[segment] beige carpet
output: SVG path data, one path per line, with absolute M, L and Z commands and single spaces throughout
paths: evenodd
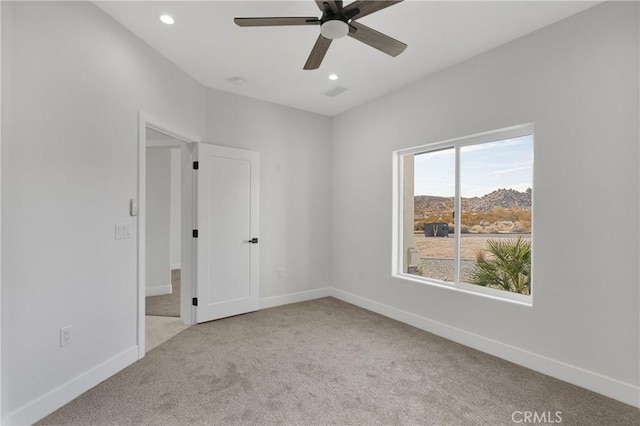
M 172 293 L 167 295 L 149 296 L 145 298 L 146 306 L 145 315 L 154 316 L 176 317 L 180 317 L 180 270 L 172 270 L 171 275 Z
M 149 316 L 148 314 L 145 318 L 145 351 L 148 352 L 188 328 L 189 326 L 184 324 L 181 318 L 158 316 Z
M 414 328 L 331 298 L 317 300 L 269 309 L 191 327 L 148 353 L 144 359 L 97 386 L 43 420 L 40 424 L 68 424 L 89 425 L 112 424 L 186 425 L 197 424 L 236 425 L 408 424 L 413 425 L 514 425 L 512 413 L 525 411 L 560 413 L 562 425 L 638 425 L 639 411 L 630 406 L 451 342 Z

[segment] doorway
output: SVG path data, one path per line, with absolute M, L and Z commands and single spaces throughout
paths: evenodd
M 183 328 L 194 323 L 194 313 L 191 300 L 194 289 L 193 272 L 194 265 L 193 254 L 193 243 L 190 230 L 193 226 L 193 173 L 191 169 L 194 144 L 202 140 L 198 137 L 186 132 L 171 124 L 140 111 L 138 115 L 138 177 L 137 198 L 131 200 L 130 213 L 137 218 L 137 298 L 138 304 L 137 327 L 138 359 L 144 358 L 147 349 L 148 331 L 155 333 L 151 328 L 158 322 L 172 322 L 171 326 L 161 325 L 161 340 L 166 339 L 168 334 L 175 334 L 177 328 Z M 163 255 L 163 267 L 166 272 L 158 272 L 160 278 L 155 281 L 152 277 L 147 285 L 147 212 L 147 152 L 158 151 L 151 156 L 170 158 L 174 161 L 174 186 L 179 175 L 180 189 L 172 191 L 180 203 L 173 203 L 175 210 L 179 204 L 179 216 L 174 214 L 174 223 L 180 221 L 179 232 L 175 226 L 171 233 L 171 160 L 166 162 L 165 173 L 166 193 L 169 198 L 167 204 L 168 229 L 164 235 L 166 250 Z M 172 293 L 179 304 L 179 317 L 153 316 L 158 320 L 151 325 L 146 315 L 147 296 L 161 296 Z M 174 250 L 173 263 L 171 259 L 171 235 L 179 239 L 179 256 L 174 252 L 178 244 L 173 244 Z M 179 286 L 174 286 L 175 282 L 171 277 L 171 269 L 179 269 Z M 176 159 L 179 164 L 179 172 L 176 172 Z
M 139 111 L 138 130 L 138 199 L 131 199 L 131 214 L 138 217 L 137 231 L 138 275 L 138 311 L 137 324 L 138 358 L 145 356 L 147 320 L 145 315 L 147 294 L 158 297 L 178 292 L 180 317 L 165 317 L 184 327 L 194 324 L 253 311 L 259 308 L 258 287 L 259 198 L 260 152 L 201 143 L 200 137 L 192 137 Z M 149 279 L 151 291 L 147 287 L 147 251 L 155 250 L 155 244 L 147 245 L 147 214 L 151 209 L 147 208 L 147 169 L 148 153 L 170 148 L 166 155 L 160 151 L 149 156 L 150 168 L 153 157 L 165 157 L 164 182 L 171 182 L 170 163 L 165 159 L 172 157 L 171 150 L 179 150 L 180 176 L 180 213 L 179 286 L 175 286 L 171 279 L 171 218 L 165 220 L 164 238 L 169 240 L 163 253 L 162 269 L 157 280 Z M 170 191 L 168 204 L 170 209 Z
M 181 180 L 182 182 L 180 140 L 151 128 L 146 128 L 146 167 L 145 232 L 146 236 L 145 249 L 146 253 L 145 262 L 145 326 L 146 348 L 147 352 L 189 327 L 181 320 L 181 236 L 182 232 L 181 217 Z

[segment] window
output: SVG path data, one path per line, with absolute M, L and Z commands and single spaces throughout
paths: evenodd
M 396 187 L 395 195 L 394 276 L 527 303 L 531 303 L 533 156 L 533 125 L 524 125 L 454 140 L 446 141 L 394 152 Z

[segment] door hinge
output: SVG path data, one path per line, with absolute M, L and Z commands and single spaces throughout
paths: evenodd
M 198 299 L 199 298 L 195 297 L 193 298 L 192 299 L 192 305 L 194 306 L 198 306 Z
M 192 237 L 194 238 L 198 238 L 198 230 L 196 229 L 195 228 L 192 232 Z
M 198 170 L 199 168 L 199 163 L 198 161 L 194 161 L 193 164 L 193 168 L 194 170 Z

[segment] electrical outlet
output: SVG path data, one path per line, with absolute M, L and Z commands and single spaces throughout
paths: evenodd
M 358 272 L 358 278 L 361 280 L 363 280 L 365 276 L 364 270 L 360 269 Z
M 281 279 L 282 278 L 284 277 L 284 272 L 283 268 L 277 268 L 277 278 Z
M 68 325 L 70 326 L 62 327 L 60 330 L 60 347 L 63 347 L 70 344 L 72 341 L 72 337 L 71 332 L 72 326 Z

